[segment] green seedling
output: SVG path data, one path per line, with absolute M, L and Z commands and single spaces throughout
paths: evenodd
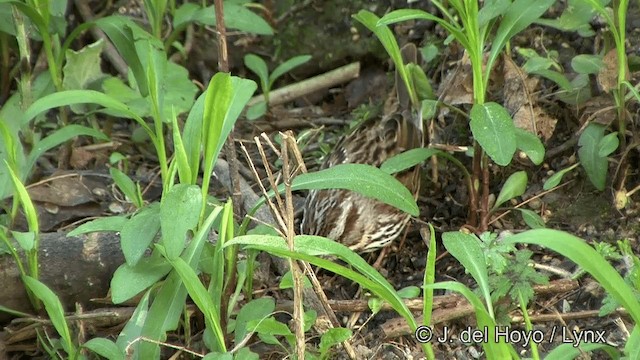
M 249 54 L 244 57 L 245 66 L 257 75 L 260 81 L 260 86 L 265 100 L 254 105 L 247 110 L 247 118 L 252 120 L 262 116 L 267 112 L 269 101 L 269 95 L 272 87 L 276 80 L 286 73 L 301 65 L 303 65 L 311 59 L 311 55 L 303 55 L 294 57 L 284 62 L 275 68 L 272 73 L 269 74 L 266 62 L 261 58 L 253 54 Z

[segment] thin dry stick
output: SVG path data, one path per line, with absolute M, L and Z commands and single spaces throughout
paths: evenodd
M 290 258 L 288 260 L 293 279 L 294 289 L 294 308 L 293 315 L 295 327 L 296 341 L 296 348 L 298 359 L 303 359 L 305 354 L 305 346 L 306 348 L 304 329 L 304 321 L 303 317 L 304 313 L 302 298 L 303 300 L 303 284 L 301 270 L 297 263 L 294 259 Z M 296 175 L 291 172 L 289 160 L 288 141 L 283 141 L 282 157 L 283 161 L 283 181 L 285 188 L 285 207 L 286 237 L 288 245 L 290 251 L 295 251 L 294 236 L 295 238 L 294 221 L 294 211 L 291 186 L 292 177 Z M 283 138 L 289 136 L 288 134 L 283 134 Z
M 319 90 L 329 88 L 356 78 L 359 76 L 360 64 L 356 62 L 306 80 L 274 90 L 269 93 L 269 105 L 272 106 L 286 103 L 292 100 L 309 94 Z M 248 107 L 264 100 L 264 95 L 260 95 L 253 97 L 248 103 Z
M 226 156 L 230 169 L 230 178 L 232 185 L 233 212 L 239 219 L 241 216 L 243 206 L 240 185 L 240 179 L 234 139 L 235 139 L 235 125 L 230 132 L 224 146 Z M 216 16 L 216 28 L 218 35 L 218 64 L 220 72 L 229 73 L 225 23 L 223 15 L 223 0 L 214 0 Z M 226 275 L 225 287 L 223 291 L 222 301 L 220 309 L 223 309 L 224 314 L 221 318 L 223 327 L 225 329 L 227 316 L 226 312 L 228 307 L 228 301 L 231 297 L 236 286 L 236 277 L 237 251 L 233 247 L 234 251 L 230 256 L 235 259 L 229 262 L 231 265 Z

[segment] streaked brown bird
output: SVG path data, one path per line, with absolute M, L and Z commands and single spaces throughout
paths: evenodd
M 324 236 L 337 241 L 358 252 L 370 252 L 388 245 L 401 234 L 410 219 L 410 215 L 394 207 L 351 191 L 338 189 L 329 190 L 311 190 L 306 199 L 301 229 L 303 234 Z M 367 120 L 340 140 L 321 166 L 321 170 L 342 163 L 353 163 L 368 164 L 379 167 L 385 160 L 404 151 L 424 146 L 422 117 L 413 112 L 407 90 L 396 71 L 395 95 L 388 100 L 385 106 L 385 115 Z M 419 165 L 399 173 L 394 176 L 415 195 L 419 192 Z M 417 53 L 414 45 L 410 44 L 402 49 L 404 61 L 416 63 Z

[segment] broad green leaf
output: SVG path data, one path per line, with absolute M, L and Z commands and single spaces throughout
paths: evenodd
M 139 262 L 160 230 L 160 207 L 158 203 L 153 203 L 132 216 L 123 226 L 120 234 L 121 246 L 126 261 L 129 266 L 134 266 Z
M 121 216 L 112 216 L 110 217 L 99 218 L 85 223 L 79 226 L 75 229 L 67 233 L 67 237 L 73 236 L 77 236 L 83 234 L 95 232 L 118 232 L 122 231 L 123 226 L 128 220 L 128 218 Z
M 22 279 L 25 285 L 44 305 L 47 313 L 55 329 L 62 339 L 62 345 L 69 358 L 75 358 L 77 351 L 70 333 L 68 325 L 65 318 L 64 310 L 60 301 L 53 291 L 48 288 L 45 284 L 29 276 L 23 276 Z
M 416 91 L 416 95 L 419 101 L 431 100 L 434 101 L 436 97 L 432 87 L 426 75 L 422 69 L 418 64 L 410 63 L 405 65 L 409 76 Z M 423 104 L 423 111 L 424 109 L 424 101 Z M 431 118 L 430 115 L 427 119 Z M 424 119 L 424 113 L 423 116 Z
M 587 74 L 598 74 L 604 66 L 604 62 L 601 56 L 595 55 L 584 54 L 580 54 L 572 58 L 571 63 L 572 68 L 578 73 Z
M 177 184 L 171 188 L 168 194 L 164 195 L 160 209 L 160 220 L 162 237 L 160 243 L 166 248 L 166 254 L 169 259 L 174 260 L 179 256 L 184 247 L 186 239 L 187 231 L 195 229 L 198 223 L 202 202 L 202 195 L 198 186 L 186 184 Z
M 410 299 L 418 297 L 420 294 L 420 288 L 416 286 L 409 286 L 398 290 L 398 292 L 397 292 L 399 296 L 405 299 Z
M 246 304 L 240 309 L 236 318 L 236 322 L 234 334 L 235 344 L 239 344 L 245 337 L 249 333 L 249 329 L 247 327 L 247 323 L 252 320 L 259 319 L 263 319 L 272 314 L 275 309 L 275 302 L 273 298 L 267 297 L 263 297 L 258 299 L 253 300 Z
M 299 66 L 311 60 L 312 56 L 310 55 L 300 55 L 289 59 L 275 68 L 271 74 L 268 79 L 269 79 L 270 86 L 281 76 L 286 73 Z
M 474 236 L 460 232 L 447 232 L 442 235 L 442 241 L 447 251 L 462 264 L 466 271 L 470 273 L 478 285 L 485 300 L 487 309 L 492 319 L 493 311 L 489 283 L 486 259 L 478 239 Z
M 263 92 L 268 92 L 270 89 L 270 84 L 268 68 L 266 62 L 260 57 L 256 55 L 252 54 L 247 54 L 244 58 L 244 62 L 245 66 L 258 76 L 261 83 L 261 87 Z
M 233 2 L 225 2 L 224 7 L 224 16 L 225 26 L 230 29 L 235 29 L 260 35 L 273 35 L 273 30 L 267 22 L 261 17 L 251 11 L 244 6 Z M 183 26 L 190 22 L 198 22 L 204 25 L 215 26 L 215 9 L 213 5 L 205 8 L 190 6 L 180 10 L 179 16 L 174 21 L 176 26 Z
M 592 247 L 584 240 L 562 231 L 547 229 L 537 229 L 510 236 L 503 240 L 508 243 L 522 243 L 533 244 L 548 248 L 560 254 L 576 263 L 584 270 L 591 274 L 596 281 L 617 301 L 628 311 L 629 315 L 637 325 L 640 321 L 640 305 L 634 292 L 615 269 Z
M 266 114 L 267 110 L 267 105 L 265 101 L 261 101 L 248 108 L 247 113 L 246 111 L 246 116 L 248 120 L 254 120 L 259 118 Z
M 78 51 L 70 50 L 66 50 L 66 61 L 63 70 L 63 81 L 62 85 L 64 90 L 87 89 L 96 82 L 106 76 L 101 69 L 101 53 L 104 46 L 104 41 L 100 39 L 94 43 L 87 45 Z M 76 113 L 83 113 L 90 110 L 86 107 L 72 104 L 71 109 Z
M 479 143 L 490 158 L 499 165 L 504 166 L 509 165 L 516 150 L 516 144 L 515 127 L 512 119 L 506 109 L 497 103 L 490 102 L 483 104 L 475 104 L 472 108 L 470 126 L 475 140 Z
M 81 345 L 90 350 L 96 354 L 101 356 L 110 360 L 125 360 L 125 355 L 118 347 L 114 342 L 108 339 L 104 338 L 93 338 Z
M 332 328 L 328 330 L 321 336 L 319 348 L 321 354 L 325 354 L 329 351 L 331 347 L 335 346 L 347 340 L 352 336 L 352 332 L 350 329 L 342 328 Z
M 610 155 L 618 148 L 619 144 L 618 134 L 617 132 L 613 132 L 608 134 L 602 138 L 599 144 L 598 155 L 601 157 L 606 157 Z
M 36 242 L 36 234 L 33 232 L 28 232 L 10 231 L 13 237 L 23 250 L 28 251 L 33 250 Z
M 418 148 L 405 151 L 386 160 L 381 165 L 379 169 L 389 174 L 394 174 L 407 169 L 414 167 L 414 166 L 422 163 L 429 158 L 441 152 L 440 150 L 425 148 Z
M 519 128 L 515 128 L 515 131 L 517 148 L 524 152 L 531 161 L 536 165 L 540 165 L 544 161 L 545 150 L 544 146 L 538 137 L 531 133 L 523 129 Z
M 169 119 L 173 116 L 174 110 L 177 115 L 182 114 L 190 110 L 194 103 L 196 94 L 199 92 L 198 88 L 191 80 L 187 69 L 182 66 L 172 62 L 167 62 L 167 66 L 165 74 L 160 80 L 160 94 L 163 99 L 162 115 L 164 119 Z
M 593 19 L 594 10 L 593 6 L 590 5 L 588 1 L 580 0 L 569 0 L 564 7 L 563 13 L 558 17 L 550 19 L 540 19 L 536 21 L 536 23 L 555 28 L 565 32 L 571 32 L 578 31 L 579 35 L 583 37 L 589 37 L 595 34 L 589 23 Z
M 329 189 L 344 189 L 354 191 L 362 195 L 373 198 L 402 210 L 414 216 L 419 215 L 419 210 L 413 196 L 405 186 L 392 176 L 373 166 L 361 164 L 341 164 L 313 173 L 302 174 L 294 178 L 292 185 L 292 190 Z M 284 186 L 280 186 L 278 191 L 283 191 Z
M 517 208 L 517 210 L 521 212 L 524 221 L 531 229 L 545 228 L 545 223 L 544 221 L 538 214 L 531 210 L 527 209 Z
M 291 275 L 291 271 L 287 271 L 282 277 L 278 285 L 279 289 L 289 289 L 294 287 L 292 273 Z M 305 288 L 309 288 L 313 287 L 308 277 L 303 275 L 302 279 L 303 281 L 303 287 Z
M 492 210 L 495 210 L 505 202 L 523 194 L 525 192 L 528 179 L 526 171 L 519 171 L 510 175 L 502 187 L 494 206 L 493 206 Z
M 125 263 L 120 266 L 114 273 L 111 283 L 112 300 L 115 304 L 119 304 L 130 299 L 151 286 L 167 275 L 171 269 L 171 265 L 155 251 L 150 257 L 142 258 L 135 266 L 131 266 Z
M 598 190 L 602 191 L 605 189 L 607 173 L 608 173 L 608 165 L 607 156 L 599 156 L 599 147 L 604 136 L 605 126 L 598 124 L 592 123 L 588 125 L 580 136 L 578 144 L 579 146 L 578 154 L 580 161 L 588 176 L 591 182 Z

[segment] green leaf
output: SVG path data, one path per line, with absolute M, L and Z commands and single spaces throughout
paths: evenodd
M 165 248 L 168 259 L 174 260 L 179 256 L 183 249 L 185 244 L 187 231 L 195 229 L 198 223 L 202 202 L 202 194 L 198 186 L 185 184 L 177 184 L 170 189 L 168 193 L 164 195 L 160 209 L 160 220 L 162 237 L 160 242 Z
M 601 157 L 607 157 L 613 153 L 617 149 L 619 145 L 618 132 L 613 132 L 608 134 L 601 139 L 599 144 L 598 155 Z
M 590 181 L 598 190 L 602 191 L 605 189 L 607 173 L 608 173 L 608 162 L 606 156 L 600 156 L 599 152 L 600 144 L 604 136 L 605 126 L 594 123 L 588 125 L 580 136 L 578 144 L 579 146 L 578 155 L 581 163 L 587 174 Z
M 177 258 L 169 261 L 180 277 L 190 296 L 204 315 L 207 326 L 214 333 L 214 337 L 216 341 L 216 348 L 211 350 L 226 352 L 224 333 L 221 327 L 219 310 L 214 304 L 206 289 L 200 281 L 197 275 L 187 262 L 181 258 Z M 157 248 L 162 252 L 162 247 L 160 246 Z
M 187 296 L 187 290 L 183 285 L 180 277 L 176 271 L 172 271 L 169 275 L 163 282 L 156 294 L 155 299 L 151 307 L 146 321 L 143 326 L 142 336 L 158 341 L 166 338 L 166 332 L 174 330 L 178 327 L 180 319 L 183 315 L 184 307 Z M 197 268 L 202 252 L 203 247 L 213 223 L 217 219 L 220 212 L 220 208 L 215 208 L 206 218 L 181 256 L 189 265 L 194 270 Z M 158 358 L 160 350 L 158 344 L 150 342 L 144 342 L 140 344 L 140 358 Z
M 151 243 L 160 229 L 160 207 L 158 203 L 153 203 L 132 216 L 123 226 L 120 236 L 121 246 L 127 264 L 131 266 L 135 266 L 143 256 Z
M 442 152 L 439 150 L 428 148 L 415 148 L 398 154 L 386 160 L 381 165 L 379 169 L 389 174 L 394 174 L 413 167 L 422 163 L 429 158 Z
M 571 63 L 572 68 L 578 73 L 587 74 L 598 74 L 604 66 L 604 62 L 601 56 L 584 54 L 579 54 L 572 58 Z
M 280 290 L 281 289 L 289 289 L 294 287 L 293 282 L 293 278 L 291 272 L 292 271 L 287 271 L 282 277 L 278 286 Z M 303 281 L 303 287 L 305 288 L 309 288 L 313 287 L 308 277 L 303 275 L 302 279 Z
M 531 133 L 523 129 L 519 128 L 515 128 L 515 132 L 516 138 L 517 148 L 524 152 L 531 161 L 536 165 L 540 165 L 544 161 L 545 150 L 544 146 L 538 137 Z
M 256 55 L 252 54 L 247 54 L 244 58 L 244 62 L 245 66 L 258 76 L 261 83 L 261 87 L 263 92 L 265 93 L 269 92 L 271 83 L 269 79 L 269 74 L 267 65 L 265 61 L 260 57 Z
M 493 315 L 492 303 L 490 293 L 487 265 L 483 251 L 478 239 L 474 236 L 460 232 L 447 232 L 442 235 L 442 240 L 445 247 L 450 254 L 454 257 L 462 264 L 466 271 L 470 273 L 477 283 L 485 300 L 488 311 Z
M 526 225 L 533 229 L 544 228 L 545 228 L 545 223 L 543 219 L 535 212 L 531 210 L 527 209 L 517 208 L 517 210 L 521 212 L 524 221 Z
M 296 56 L 286 61 L 275 68 L 269 77 L 270 86 L 281 76 L 286 73 L 299 66 L 309 61 L 313 57 L 310 55 L 299 55 L 301 56 Z
M 412 102 L 417 101 L 413 87 L 409 85 L 411 83 L 404 64 L 399 46 L 394 35 L 386 24 L 382 24 L 380 18 L 371 12 L 366 10 L 360 10 L 357 14 L 352 17 L 357 20 L 374 33 L 381 43 L 392 60 L 402 80 L 406 86 L 409 96 Z
M 434 100 L 437 98 L 429 81 L 425 73 L 422 69 L 418 64 L 410 63 L 406 65 L 406 69 L 409 76 L 416 91 L 416 95 L 419 101 L 430 100 Z
M 392 176 L 373 166 L 362 164 L 341 164 L 313 173 L 302 174 L 294 178 L 292 185 L 292 190 L 328 189 L 344 189 L 354 191 L 362 195 L 373 198 L 402 210 L 414 216 L 419 215 L 419 210 L 413 196 L 405 186 Z M 278 191 L 282 191 L 284 187 L 280 186 Z
M 554 348 L 545 356 L 545 360 L 554 360 L 577 359 L 586 354 L 590 354 L 595 351 L 600 350 L 608 354 L 610 359 L 620 359 L 620 351 L 611 345 L 598 343 L 581 343 L 578 345 L 571 343 L 564 343 Z M 631 359 L 635 357 L 627 357 Z
M 28 251 L 33 250 L 36 242 L 36 234 L 33 232 L 26 232 L 10 231 L 13 237 L 18 243 L 23 250 Z
M 140 260 L 134 267 L 127 264 L 123 264 L 115 271 L 111 282 L 112 300 L 115 304 L 119 304 L 130 299 L 146 289 L 167 275 L 171 269 L 171 265 L 155 251 L 150 257 L 146 257 Z
M 96 354 L 101 356 L 110 360 L 125 360 L 125 355 L 118 347 L 114 342 L 108 339 L 104 338 L 94 338 L 81 345 L 90 350 Z
M 273 30 L 269 24 L 261 17 L 249 10 L 243 5 L 228 1 L 224 5 L 224 18 L 225 26 L 230 29 L 235 29 L 260 35 L 273 35 Z M 204 25 L 215 26 L 215 9 L 213 5 L 205 8 L 196 8 L 194 5 L 184 9 L 179 13 L 180 17 L 175 19 L 176 26 L 182 26 L 189 22 L 198 22 Z
M 399 22 L 411 20 L 422 20 L 433 21 L 435 22 L 447 30 L 465 49 L 469 49 L 471 47 L 469 40 L 457 23 L 448 21 L 421 10 L 407 9 L 399 9 L 391 12 L 382 17 L 378 22 L 378 24 L 383 24 L 388 25 Z
M 146 96 L 149 94 L 145 67 L 144 67 L 136 50 L 134 34 L 144 34 L 150 35 L 130 19 L 123 16 L 116 15 L 101 18 L 96 21 L 96 25 L 105 32 L 127 64 L 134 75 L 142 96 Z
M 548 178 L 543 185 L 543 190 L 549 190 L 559 185 L 564 175 L 576 167 L 576 165 L 574 165 L 570 167 L 557 172 Z
M 245 245 L 249 248 L 265 251 L 280 257 L 290 257 L 294 259 L 303 260 L 349 279 L 370 290 L 374 295 L 383 299 L 391 305 L 408 323 L 412 331 L 418 327 L 414 317 L 388 281 L 361 257 L 342 244 L 323 237 L 307 235 L 296 236 L 294 240 L 295 248 L 294 252 L 289 251 L 288 245 L 282 237 L 265 235 L 244 235 L 235 238 L 227 242 L 224 246 Z M 349 264 L 349 268 L 340 265 L 335 262 L 321 258 L 317 255 L 332 255 L 337 257 L 345 263 Z
M 347 340 L 352 336 L 352 332 L 350 329 L 342 328 L 331 328 L 324 333 L 321 337 L 319 348 L 321 354 L 327 354 L 330 348 L 343 342 Z
M 418 297 L 420 294 L 420 288 L 416 286 L 409 286 L 398 290 L 398 292 L 397 292 L 400 297 L 404 299 L 410 299 Z
M 72 338 L 66 321 L 63 307 L 58 297 L 43 283 L 29 276 L 23 276 L 22 279 L 25 285 L 44 305 L 47 313 L 54 327 L 62 339 L 62 345 L 69 358 L 75 358 L 77 351 Z
M 475 140 L 479 143 L 490 158 L 499 165 L 504 166 L 509 165 L 516 150 L 516 144 L 515 127 L 512 119 L 504 107 L 494 102 L 489 102 L 484 104 L 476 104 L 472 106 L 470 126 Z
M 138 208 L 140 208 L 144 205 L 138 193 L 138 188 L 131 178 L 130 178 L 123 172 L 116 168 L 112 167 L 110 170 L 110 174 L 114 181 L 117 186 L 132 203 Z
M 528 179 L 526 171 L 519 171 L 510 175 L 504 184 L 492 209 L 493 210 L 497 209 L 501 205 L 507 201 L 521 195 L 525 192 Z
M 182 66 L 169 61 L 166 65 L 166 71 L 160 79 L 160 95 L 162 99 L 162 115 L 164 119 L 170 119 L 173 115 L 174 111 L 177 116 L 190 110 L 194 104 L 195 96 L 199 91 L 197 86 L 190 79 L 188 70 Z
M 4 162 L 7 169 L 15 191 L 15 197 L 21 205 L 25 216 L 27 221 L 29 231 L 35 233 L 33 234 L 37 237 L 40 230 L 37 212 L 33 203 L 24 185 L 16 175 L 5 159 Z
M 112 216 L 110 217 L 99 218 L 85 223 L 79 226 L 75 229 L 67 233 L 67 237 L 73 236 L 77 236 L 83 234 L 95 232 L 118 232 L 122 231 L 123 226 L 128 220 L 128 218 L 123 216 Z
M 131 317 L 118 336 L 116 340 L 116 344 L 121 352 L 125 352 L 128 347 L 134 354 L 138 352 L 138 343 L 129 346 L 140 338 L 142 327 L 146 320 L 149 308 L 149 301 L 151 290 L 146 292 L 137 305 Z M 170 265 L 166 265 L 170 268 Z
M 258 299 L 253 300 L 246 304 L 240 309 L 236 318 L 234 336 L 235 340 L 235 344 L 239 344 L 246 336 L 249 332 L 247 325 L 249 321 L 257 319 L 264 319 L 273 313 L 275 309 L 275 299 L 268 297 L 263 297 Z
M 79 51 L 67 50 L 66 55 L 66 61 L 63 70 L 63 84 L 63 90 L 85 89 L 89 88 L 92 84 L 106 76 L 101 69 L 101 53 L 104 46 L 104 41 L 100 39 L 94 43 L 87 45 Z M 83 113 L 89 111 L 88 108 L 76 105 L 70 107 L 76 113 Z
M 266 114 L 267 110 L 267 105 L 265 101 L 261 101 L 248 108 L 247 113 L 246 111 L 246 116 L 248 120 L 254 120 L 259 118 Z
M 478 27 L 481 28 L 488 25 L 490 21 L 498 17 L 503 15 L 506 11 L 511 3 L 511 0 L 497 0 L 485 2 L 481 9 L 478 12 Z

